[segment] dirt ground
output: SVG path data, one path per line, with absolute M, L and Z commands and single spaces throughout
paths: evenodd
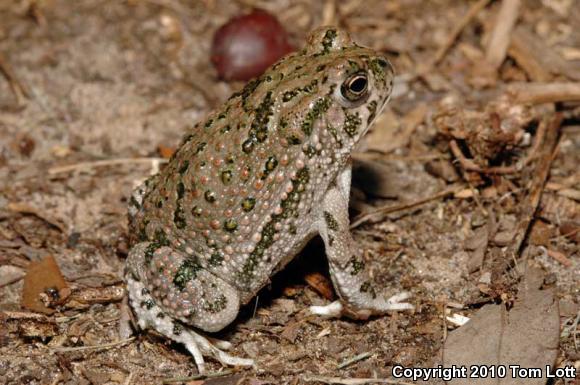
M 53 0 L 0 0 L 0 384 L 229 384 L 370 383 L 392 378 L 392 366 L 431 367 L 442 361 L 446 339 L 459 330 L 459 316 L 473 318 L 487 306 L 507 314 L 528 307 L 517 328 L 526 331 L 537 321 L 546 327 L 530 334 L 548 342 L 536 354 L 520 346 L 523 362 L 580 368 L 580 251 L 580 17 L 580 8 L 575 0 L 485 1 L 436 0 L 303 1 Z M 198 378 L 195 364 L 183 347 L 151 332 L 138 332 L 132 340 L 119 341 L 118 329 L 122 292 L 122 271 L 127 252 L 127 204 L 132 188 L 160 167 L 185 130 L 244 84 L 218 80 L 209 55 L 213 32 L 231 17 L 250 11 L 253 5 L 276 14 L 299 48 L 308 32 L 319 25 L 334 24 L 347 29 L 358 43 L 388 53 L 397 71 L 395 95 L 356 155 L 351 207 L 354 238 L 367 249 L 377 280 L 391 292 L 409 291 L 416 309 L 361 321 L 324 319 L 307 314 L 307 306 L 327 303 L 331 295 L 323 245 L 317 238 L 245 308 L 233 324 L 215 336 L 233 343 L 232 354 L 257 360 L 258 369 L 225 368 L 208 358 L 209 378 Z M 39 260 L 52 255 L 64 277 L 52 310 L 35 314 L 22 305 L 24 277 Z M 540 269 L 538 289 L 549 307 L 521 298 L 527 270 Z M 492 322 L 460 344 L 464 364 L 469 351 L 486 356 L 477 339 L 498 329 Z M 38 286 L 59 274 L 41 265 Z M 564 384 L 564 379 L 552 379 L 550 384 Z

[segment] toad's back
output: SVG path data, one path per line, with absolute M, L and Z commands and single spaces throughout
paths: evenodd
M 239 290 L 241 302 L 245 303 L 266 283 L 271 275 L 286 264 L 314 234 L 312 212 L 347 161 L 354 146 L 385 102 L 392 86 L 392 73 L 387 61 L 374 51 L 354 45 L 345 33 L 332 29 L 327 29 L 313 35 L 305 49 L 280 61 L 259 78 L 250 83 L 188 132 L 179 148 L 161 173 L 149 179 L 133 197 L 130 212 L 133 243 L 148 241 L 150 245 L 145 254 L 145 263 L 150 263 L 156 249 L 166 245 L 186 256 L 186 263 L 173 270 L 168 282 L 178 283 L 196 276 L 196 272 L 203 269 L 221 278 Z M 357 74 L 365 72 L 365 84 L 357 84 Z M 142 266 L 144 271 L 157 269 L 153 266 Z

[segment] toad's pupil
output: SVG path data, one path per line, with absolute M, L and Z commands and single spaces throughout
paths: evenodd
M 359 94 L 365 91 L 367 86 L 367 81 L 366 77 L 362 76 L 359 76 L 354 79 L 350 82 L 349 87 L 350 91 L 356 94 Z

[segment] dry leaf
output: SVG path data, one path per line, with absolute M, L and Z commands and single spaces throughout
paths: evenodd
M 325 298 L 329 300 L 334 299 L 334 293 L 332 285 L 330 281 L 323 275 L 317 272 L 310 273 L 305 275 L 304 279 L 308 284 L 310 286 L 317 292 Z
M 28 267 L 24 281 L 21 303 L 22 306 L 28 309 L 45 314 L 53 314 L 55 310 L 46 306 L 42 299 L 41 295 L 47 295 L 52 299 L 60 293 L 64 289 L 68 287 L 56 262 L 53 256 L 49 255 L 44 258 L 40 261 L 31 263 Z
M 454 365 L 470 367 L 472 365 L 504 365 L 506 369 L 506 378 L 463 378 L 452 381 L 453 385 L 470 384 L 496 384 L 504 385 L 531 384 L 544 385 L 546 381 L 545 372 L 543 378 L 538 379 L 524 378 L 511 379 L 510 365 L 519 365 L 525 368 L 544 368 L 548 365 L 553 365 L 557 356 L 560 325 L 558 306 L 553 288 L 541 289 L 545 274 L 540 270 L 529 267 L 520 285 L 516 300 L 512 309 L 506 310 L 504 305 L 486 305 L 475 314 L 467 324 L 450 333 L 445 343 L 443 355 L 444 359 L 443 366 L 448 367 Z

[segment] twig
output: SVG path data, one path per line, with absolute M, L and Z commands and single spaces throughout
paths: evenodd
M 533 45 L 537 45 L 537 38 L 529 31 L 521 26 L 519 26 L 512 32 L 510 45 L 508 49 L 508 55 L 513 58 L 520 68 L 521 67 L 531 80 L 535 82 L 547 82 L 553 78 L 548 68 L 551 66 L 547 66 L 542 60 L 545 50 L 538 49 Z
M 134 373 L 132 372 L 130 372 L 129 375 L 128 375 L 123 383 L 123 385 L 129 385 L 131 382 L 134 375 Z
M 507 92 L 513 99 L 514 103 L 527 104 L 525 103 L 536 104 L 573 101 L 580 101 L 580 82 L 562 82 L 560 83 L 524 83 L 510 84 L 507 88 Z
M 362 385 L 374 383 L 390 384 L 397 385 L 416 385 L 409 382 L 387 379 L 375 378 L 342 378 L 336 377 L 314 376 L 303 376 L 303 380 L 307 382 L 322 382 L 326 384 L 356 385 Z
M 428 69 L 432 68 L 440 62 L 445 56 L 448 51 L 454 43 L 463 30 L 479 12 L 483 9 L 489 4 L 491 0 L 479 0 L 478 2 L 474 3 L 468 11 L 459 22 L 458 22 L 445 43 L 440 47 L 436 53 L 432 62 L 428 65 Z
M 369 212 L 363 213 L 356 217 L 354 219 L 349 228 L 353 229 L 364 223 L 370 219 L 375 215 L 380 213 L 384 215 L 391 213 L 416 207 L 423 205 L 437 199 L 443 198 L 456 192 L 461 190 L 465 187 L 456 185 L 448 188 L 433 195 L 413 202 L 394 205 L 385 205 Z
M 547 255 L 566 267 L 568 267 L 572 266 L 572 262 L 562 253 L 555 250 L 549 249 L 545 249 Z
M 545 39 L 540 38 L 532 29 L 522 23 L 515 30 L 512 34 L 512 39 L 509 54 L 511 55 L 515 52 L 514 58 L 523 69 L 529 74 L 531 79 L 535 81 L 545 81 L 551 79 L 553 74 L 557 74 L 562 75 L 574 81 L 580 81 L 580 73 L 577 66 L 574 62 L 565 60 L 553 47 L 546 43 Z M 521 61 L 522 57 L 525 60 Z
M 6 60 L 2 54 L 0 54 L 0 73 L 2 73 L 10 84 L 11 88 L 17 99 L 18 104 L 20 104 L 22 97 L 30 98 L 30 94 L 26 88 L 19 80 Z
M 451 158 L 449 154 L 442 153 L 438 153 L 415 155 L 407 155 L 385 154 L 380 153 L 376 152 L 352 152 L 352 157 L 355 161 L 362 160 L 372 160 L 370 161 L 379 160 L 388 161 L 419 162 L 427 162 L 433 160 L 450 160 Z
M 71 347 L 60 347 L 50 348 L 51 351 L 56 352 L 70 352 L 90 350 L 106 349 L 123 345 L 132 341 L 135 340 L 135 337 L 132 337 L 115 342 L 104 344 L 87 346 Z
M 169 160 L 162 158 L 120 158 L 118 159 L 110 159 L 87 162 L 83 162 L 64 166 L 51 167 L 48 171 L 49 175 L 54 175 L 67 172 L 81 170 L 87 170 L 93 168 L 126 164 L 150 163 L 155 164 L 155 162 L 160 163 L 165 163 Z
M 487 45 L 486 54 L 486 62 L 496 71 L 504 61 L 511 38 L 511 34 L 519 14 L 521 4 L 521 0 L 504 0 L 502 3 Z
M 545 140 L 543 144 L 538 158 L 537 165 L 528 195 L 525 198 L 520 204 L 520 216 L 519 221 L 514 231 L 514 237 L 511 243 L 507 247 L 504 260 L 495 267 L 491 277 L 498 277 L 511 266 L 513 265 L 517 255 L 519 255 L 524 240 L 528 232 L 529 227 L 537 210 L 552 163 L 556 153 L 559 129 L 562 122 L 562 115 L 558 112 L 550 118 L 550 122 L 547 130 Z
M 346 367 L 352 364 L 365 359 L 371 356 L 373 354 L 370 352 L 364 352 L 348 359 L 337 365 L 337 369 L 341 369 Z
M 186 377 L 178 377 L 170 378 L 162 380 L 162 384 L 167 384 L 179 382 L 184 382 L 196 380 L 200 379 L 220 377 L 228 375 L 235 372 L 232 370 L 226 370 L 218 372 L 212 372 Z
M 542 147 L 528 196 L 526 200 L 520 204 L 521 211 L 523 215 L 516 229 L 516 234 L 512 243 L 507 249 L 513 254 L 517 253 L 520 249 L 532 219 L 536 211 L 541 198 L 544 186 L 548 177 L 551 166 L 554 156 L 554 151 L 557 146 L 558 135 L 558 131 L 562 121 L 561 114 L 557 114 L 551 118 L 545 140 Z

